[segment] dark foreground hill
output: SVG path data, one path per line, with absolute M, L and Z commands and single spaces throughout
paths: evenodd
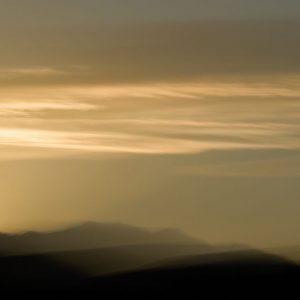
M 300 294 L 300 270 L 299 266 L 286 260 L 276 256 L 263 253 L 259 251 L 245 251 L 232 253 L 214 254 L 188 257 L 181 259 L 175 259 L 166 261 L 152 268 L 110 276 L 104 276 L 91 279 L 90 278 L 82 290 L 91 291 L 105 295 L 110 295 L 126 297 L 138 297 L 142 298 L 148 296 L 161 299 L 168 299 L 179 296 L 185 298 L 192 299 L 208 299 L 206 295 L 227 296 L 236 299 L 244 299 L 248 296 L 259 298 L 263 296 L 273 297 L 281 295 L 288 297 L 289 293 L 294 293 L 294 297 L 298 298 Z
M 170 299 L 176 296 L 186 299 L 207 299 L 206 295 L 229 296 L 233 299 L 244 299 L 249 295 L 259 298 L 263 295 L 269 297 L 281 295 L 286 296 L 282 299 L 289 299 L 288 294 L 293 292 L 296 300 L 299 294 L 300 274 L 300 269 L 297 265 L 279 257 L 258 251 L 246 251 L 186 256 L 162 260 L 139 269 L 120 273 L 109 274 L 98 276 L 90 276 L 65 262 L 59 261 L 45 255 L 2 257 L 0 261 L 0 291 L 42 291 L 46 293 L 52 291 L 85 293 L 92 292 L 102 299 L 118 298 L 127 299 L 132 297 L 142 299 L 148 298 L 159 299 Z
M 85 276 L 96 276 L 113 273 L 133 270 L 145 267 L 154 264 L 158 261 L 174 257 L 207 253 L 208 249 L 199 245 L 163 244 L 144 244 L 142 245 L 127 245 L 84 250 L 53 252 L 28 255 L 6 256 L 0 257 L 0 274 L 4 277 L 8 275 L 16 280 L 24 274 L 25 270 L 28 270 L 26 277 L 34 282 L 36 278 L 39 279 L 44 263 L 46 270 L 50 264 L 54 265 L 67 267 Z
M 0 235 L 0 252 L 4 253 L 0 258 L 0 291 L 42 291 L 46 293 L 52 291 L 63 292 L 92 292 L 98 295 L 100 299 L 108 299 L 114 297 L 125 299 L 134 297 L 141 299 L 149 298 L 162 299 L 169 299 L 176 296 L 186 299 L 207 299 L 207 294 L 221 296 L 228 295 L 235 299 L 243 299 L 250 294 L 254 298 L 260 298 L 263 294 L 268 299 L 273 296 L 283 295 L 283 299 L 290 298 L 286 295 L 293 291 L 298 299 L 300 287 L 300 267 L 296 264 L 279 256 L 256 250 L 243 250 L 237 246 L 214 246 L 195 240 L 176 230 L 170 230 L 150 231 L 126 225 L 116 224 L 86 223 L 85 224 L 59 231 L 47 233 L 28 233 L 17 235 Z

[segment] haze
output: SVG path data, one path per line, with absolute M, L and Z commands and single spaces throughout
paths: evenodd
M 84 221 L 119 222 L 148 227 L 174 227 L 205 240 L 215 242 L 238 242 L 260 246 L 300 244 L 299 232 L 300 192 L 300 62 L 299 1 L 188 0 L 184 1 L 109 0 L 30 0 L 24 1 L 2 0 L 0 7 L 0 231 L 41 230 Z

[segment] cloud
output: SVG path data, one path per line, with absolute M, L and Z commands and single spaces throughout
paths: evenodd
M 125 153 L 148 154 L 166 154 L 195 153 L 209 150 L 222 149 L 251 148 L 255 145 L 246 145 L 224 142 L 211 142 L 187 140 L 171 138 L 154 137 L 133 135 L 118 133 L 101 132 L 103 133 L 72 132 L 33 130 L 27 130 L 15 128 L 0 129 L 0 145 L 24 147 L 33 147 L 55 149 L 75 150 L 88 152 L 109 153 Z M 266 147 L 262 145 L 261 147 Z
M 25 98 L 35 98 L 44 101 L 48 98 L 49 100 L 78 99 L 80 100 L 85 99 L 103 100 L 122 98 L 133 98 L 166 99 L 179 98 L 183 99 L 190 98 L 194 98 L 199 99 L 207 97 L 259 97 L 263 98 L 272 97 L 289 97 L 293 98 L 300 97 L 300 73 L 295 75 L 283 74 L 279 77 L 271 78 L 257 78 L 255 82 L 250 82 L 238 80 L 232 82 L 220 81 L 212 81 L 200 79 L 191 81 L 175 82 L 154 82 L 134 84 L 117 84 L 109 85 L 105 84 L 99 85 L 90 84 L 86 85 L 66 85 L 62 86 L 58 85 L 51 87 L 39 86 L 31 88 L 22 88 L 22 90 L 18 95 L 19 88 L 11 89 L 3 88 L 1 93 L 2 98 L 1 102 L 5 101 L 4 97 L 9 100 L 16 101 L 20 97 Z
M 95 109 L 100 107 L 94 105 L 85 103 L 67 102 L 9 102 L 0 102 L 0 116 L 31 116 L 33 112 L 50 111 L 61 111 L 59 110 L 66 111 L 86 111 Z
M 0 71 L 0 78 L 3 79 L 7 79 L 17 77 L 24 77 L 28 76 L 32 77 L 32 76 L 36 77 L 43 76 L 47 76 L 45 77 L 52 76 L 62 75 L 66 74 L 66 71 L 61 70 L 49 67 L 29 67 L 27 68 L 1 68 Z
M 162 154 L 187 154 L 240 149 L 300 149 L 299 137 L 300 127 L 298 121 L 300 117 L 299 106 L 300 88 L 296 76 L 284 76 L 280 78 L 256 82 L 210 82 L 206 81 L 145 83 L 138 84 L 57 86 L 17 87 L 7 87 L 0 92 L 0 147 L 19 147 L 21 152 L 23 148 L 49 149 L 48 155 L 56 155 L 60 151 L 64 156 L 67 151 L 85 153 L 86 157 L 92 154 Z
M 71 95 L 79 97 L 93 98 L 101 100 L 102 99 L 125 98 L 158 98 L 162 99 L 179 98 L 183 99 L 188 98 L 217 97 L 280 97 L 300 97 L 300 85 L 282 86 L 275 84 L 277 83 L 235 83 L 207 82 L 199 80 L 194 82 L 174 83 L 156 83 L 140 84 L 136 85 L 132 84 L 124 85 L 97 85 L 61 87 L 56 88 L 57 91 L 60 91 L 67 95 Z M 294 79 L 299 78 L 296 75 Z
M 60 27 L 55 29 L 50 27 L 21 28 L 11 27 L 9 34 L 4 31 L 2 35 L 0 63 L 5 72 L 6 78 L 1 78 L 0 86 L 15 85 L 58 85 L 105 84 L 135 83 L 159 81 L 190 81 L 200 78 L 228 78 L 232 75 L 236 79 L 249 76 L 265 75 L 271 77 L 281 74 L 294 74 L 300 72 L 299 53 L 297 46 L 299 42 L 299 22 L 294 20 L 246 21 L 220 21 L 186 22 L 170 22 L 133 25 L 127 24 L 107 24 L 83 26 L 79 31 L 76 27 Z M 87 70 L 78 70 L 71 68 L 76 65 L 85 66 Z M 8 27 L 2 26 L 1 32 Z
M 185 22 L 193 20 L 243 19 L 256 19 L 289 18 L 298 17 L 300 8 L 297 0 L 286 0 L 284 7 L 279 0 L 253 0 L 250 2 L 247 0 L 184 0 L 164 0 L 163 2 L 159 0 L 127 0 L 126 3 L 107 0 L 85 0 L 85 2 L 80 1 L 68 0 L 53 1 L 49 2 L 34 0 L 27 0 L 26 3 L 21 3 L 16 0 L 1 1 L 0 20 L 1 26 L 7 26 L 17 19 L 22 26 L 45 26 L 49 27 L 72 26 L 77 27 L 89 24 L 114 23 L 138 23 L 155 22 L 178 21 Z

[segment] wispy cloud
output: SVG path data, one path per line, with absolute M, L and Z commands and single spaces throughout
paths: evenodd
M 66 74 L 66 70 L 57 69 L 49 67 L 30 67 L 26 68 L 0 68 L 0 78 L 4 79 L 6 78 L 24 76 L 48 76 L 61 75 Z
M 152 99 L 157 98 L 181 98 L 185 99 L 190 98 L 213 97 L 266 97 L 300 97 L 300 84 L 295 86 L 280 86 L 270 83 L 253 83 L 243 84 L 239 83 L 235 84 L 229 83 L 209 83 L 193 82 L 191 83 L 163 83 L 157 84 L 135 85 L 102 86 L 75 87 L 63 88 L 64 92 L 71 94 L 75 94 L 79 96 L 92 97 L 99 99 L 128 98 L 128 97 L 137 98 L 148 98 Z
M 7 146 L 100 153 L 155 154 L 186 154 L 217 150 L 254 149 L 300 149 L 299 134 L 300 107 L 298 99 L 300 95 L 300 87 L 295 79 L 288 78 L 280 83 L 271 81 L 252 83 L 199 82 L 193 83 L 153 83 L 137 85 L 98 86 L 69 86 L 17 88 L 8 87 L 0 91 L 0 145 Z
M 257 149 L 272 148 L 276 147 L 281 148 L 286 148 L 282 146 L 264 143 L 260 144 L 235 143 L 233 142 L 190 140 L 175 138 L 154 137 L 143 135 L 132 135 L 114 132 L 91 133 L 87 132 L 73 132 L 19 129 L 17 128 L 0 129 L 0 145 L 23 147 L 33 147 L 59 149 L 106 153 L 124 153 L 157 154 L 177 154 L 202 152 L 212 150 L 241 149 Z
M 68 111 L 72 110 L 73 111 L 86 111 L 95 109 L 99 109 L 99 107 L 91 104 L 74 102 L 35 102 L 0 102 L 0 116 L 24 116 L 29 115 L 33 112 L 57 110 Z

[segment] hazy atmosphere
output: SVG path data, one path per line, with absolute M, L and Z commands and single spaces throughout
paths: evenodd
M 151 228 L 176 228 L 190 235 L 211 243 L 239 243 L 257 246 L 286 246 L 300 244 L 300 51 L 300 2 L 296 0 L 118 0 L 0 0 L 0 232 L 8 232 L 51 229 L 87 221 L 124 223 Z

